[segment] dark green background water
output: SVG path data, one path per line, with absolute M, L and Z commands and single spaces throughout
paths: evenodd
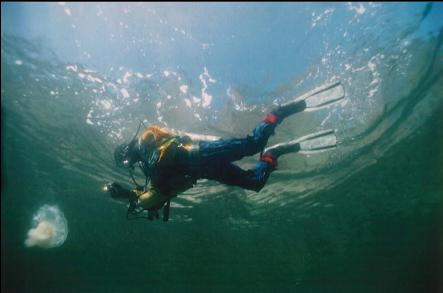
M 160 5 L 48 4 L 2 4 L 1 110 L 2 118 L 2 238 L 2 292 L 382 292 L 443 292 L 443 276 L 443 32 L 439 12 L 443 10 L 442 4 L 364 4 L 365 11 L 357 4 L 221 4 L 217 6 L 189 4 L 181 11 L 173 4 Z M 336 128 L 339 141 L 338 150 L 314 156 L 291 155 L 284 159 L 264 190 L 257 194 L 207 181 L 174 199 L 169 222 L 125 221 L 125 206 L 114 201 L 100 191 L 103 183 L 113 180 L 129 183 L 128 175 L 113 166 L 112 151 L 116 144 L 132 136 L 140 119 L 204 133 L 245 135 L 270 107 L 275 97 L 285 99 L 312 87 L 339 78 L 346 89 L 346 102 L 315 113 L 302 113 L 280 125 L 272 142 L 285 140 L 323 128 Z M 24 242 L 33 214 L 44 204 L 57 205 L 67 218 L 69 229 L 68 239 L 61 247 L 46 250 L 25 247 Z M 204 89 L 214 97 L 210 108 L 194 102 L 188 110 L 185 100 L 204 96 Z M 143 37 L 125 49 L 132 35 Z M 184 83 L 189 86 L 189 93 L 180 92 L 179 87 Z M 120 11 L 125 7 L 133 10 L 131 17 Z M 120 27 L 119 20 L 130 25 L 128 31 Z M 154 77 L 136 78 L 139 71 Z M 177 36 L 182 28 L 186 32 L 181 40 Z M 84 56 L 83 51 L 93 55 L 91 60 Z M 129 91 L 130 99 L 122 93 L 122 89 Z

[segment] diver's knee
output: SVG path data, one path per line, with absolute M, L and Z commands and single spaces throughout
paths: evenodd
M 265 148 L 267 142 L 268 141 L 261 138 L 263 137 L 252 136 L 248 136 L 247 139 L 246 150 L 246 154 L 248 155 L 252 155 L 256 154 L 260 152 Z

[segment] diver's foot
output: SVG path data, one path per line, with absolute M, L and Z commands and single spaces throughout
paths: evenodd
M 277 144 L 266 149 L 265 150 L 264 154 L 268 154 L 276 158 L 280 157 L 282 155 L 289 153 L 295 153 L 301 150 L 300 145 L 300 144 L 296 142 L 285 142 L 287 143 L 283 143 Z
M 269 147 L 264 150 L 260 158 L 261 161 L 264 161 L 271 165 L 275 168 L 277 165 L 277 158 L 282 155 L 290 153 L 297 153 L 312 154 L 326 151 L 331 150 L 336 148 L 337 144 L 337 138 L 335 134 L 335 130 L 331 129 L 327 129 L 312 133 L 291 141 L 277 144 Z
M 279 121 L 281 121 L 291 115 L 302 112 L 306 109 L 307 105 L 305 100 L 302 100 L 298 101 L 294 101 L 278 107 L 278 108 L 271 112 L 278 117 Z
M 263 122 L 276 125 L 281 123 L 285 118 L 296 113 L 303 112 L 306 108 L 306 102 L 303 100 L 299 100 L 301 101 L 296 101 L 280 106 L 272 111 L 271 113 L 266 115 L 263 120 Z
M 278 164 L 277 159 L 282 155 L 290 153 L 294 153 L 299 152 L 301 148 L 299 143 L 295 142 L 291 142 L 283 143 L 272 146 L 266 149 L 259 159 L 262 161 L 264 161 L 276 168 Z
M 331 105 L 345 98 L 345 93 L 344 88 L 339 81 L 333 83 L 324 85 L 316 88 L 300 96 L 292 98 L 289 102 L 281 105 L 271 113 L 278 117 L 278 124 L 284 119 L 291 115 L 305 111 L 315 111 Z

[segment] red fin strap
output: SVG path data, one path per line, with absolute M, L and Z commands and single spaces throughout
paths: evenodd
M 267 114 L 262 121 L 265 122 L 269 123 L 274 124 L 278 121 L 278 117 L 274 114 L 270 113 L 272 114 Z
M 278 163 L 277 164 L 277 159 L 271 155 L 269 154 L 263 154 L 260 158 L 260 160 L 265 162 L 269 164 L 275 168 L 277 167 Z

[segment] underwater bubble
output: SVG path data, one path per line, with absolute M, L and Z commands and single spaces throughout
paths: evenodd
M 25 241 L 25 246 L 30 247 L 51 248 L 61 246 L 66 240 L 68 233 L 68 228 L 67 221 L 60 209 L 56 206 L 44 205 L 36 213 L 33 218 L 33 227 L 28 231 L 27 238 Z

